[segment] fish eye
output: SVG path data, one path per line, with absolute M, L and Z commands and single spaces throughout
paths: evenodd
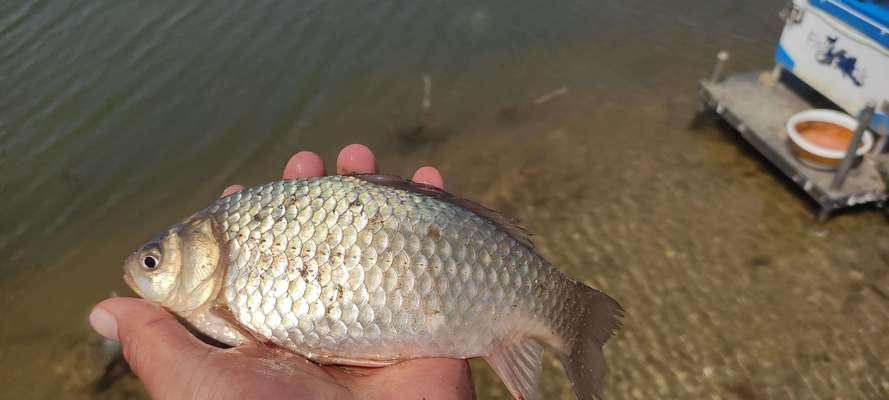
M 145 256 L 143 260 L 143 266 L 148 269 L 151 270 L 155 269 L 158 265 L 159 264 L 159 260 L 154 256 L 148 255 L 150 256 Z

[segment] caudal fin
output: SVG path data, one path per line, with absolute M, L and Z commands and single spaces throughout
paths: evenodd
M 580 283 L 575 283 L 570 301 L 576 304 L 577 317 L 571 319 L 571 323 L 562 334 L 566 344 L 562 357 L 562 363 L 573 389 L 577 400 L 588 400 L 600 398 L 606 368 L 602 347 L 618 327 L 624 311 L 615 300 L 603 293 Z

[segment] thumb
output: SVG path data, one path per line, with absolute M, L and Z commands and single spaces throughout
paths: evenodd
M 90 322 L 94 329 L 103 336 L 121 342 L 124 356 L 132 369 L 144 384 L 151 397 L 159 399 L 178 398 L 189 391 L 188 385 L 195 378 L 194 374 L 203 369 L 197 367 L 211 353 L 211 348 L 191 335 L 172 315 L 160 307 L 140 299 L 130 298 L 112 298 L 104 301 L 95 306 L 90 315 Z

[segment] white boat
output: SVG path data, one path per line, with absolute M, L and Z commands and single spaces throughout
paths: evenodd
M 786 23 L 775 55 L 776 63 L 793 74 L 850 114 L 855 116 L 869 101 L 879 105 L 889 103 L 889 1 L 837 0 L 793 0 L 791 7 L 785 11 Z M 889 110 L 879 106 L 871 123 L 872 130 L 889 135 Z

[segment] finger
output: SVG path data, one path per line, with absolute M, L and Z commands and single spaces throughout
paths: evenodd
M 283 172 L 283 179 L 296 179 L 313 177 L 317 177 L 325 175 L 324 163 L 318 154 L 308 151 L 302 151 L 293 155 L 288 161 Z
M 235 193 L 239 192 L 244 189 L 244 186 L 236 184 L 237 185 L 231 185 L 225 188 L 220 197 L 225 197 Z
M 360 144 L 350 144 L 342 149 L 339 154 L 337 160 L 337 174 L 376 173 L 377 169 L 375 157 L 371 150 L 367 146 Z
M 369 370 L 372 375 L 365 377 L 352 377 L 344 378 L 349 384 L 353 391 L 358 393 L 358 398 L 377 399 L 404 398 L 451 399 L 455 400 L 474 399 L 474 393 L 469 366 L 465 360 L 438 358 L 440 359 L 420 359 L 402 362 L 388 367 Z
M 412 180 L 418 183 L 422 183 L 434 186 L 440 189 L 444 189 L 443 179 L 440 173 L 437 168 L 429 166 L 425 166 L 418 169 L 414 174 Z
M 199 366 L 210 352 L 210 347 L 195 338 L 169 313 L 157 306 L 140 299 L 122 298 L 107 299 L 95 306 L 90 316 L 90 321 L 96 331 L 109 339 L 119 340 L 123 348 L 124 357 L 137 376 L 141 379 L 152 398 L 176 398 L 175 393 L 186 393 L 188 383 L 201 368 Z

